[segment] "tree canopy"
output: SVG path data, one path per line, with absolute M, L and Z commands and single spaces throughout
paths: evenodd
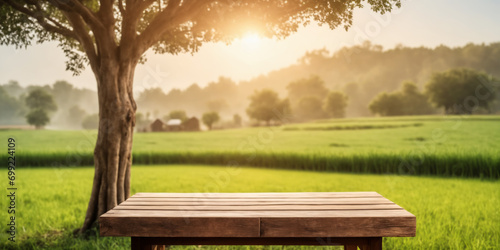
M 268 126 L 272 120 L 279 121 L 280 117 L 284 114 L 290 111 L 290 107 L 289 103 L 287 99 L 280 100 L 278 94 L 270 89 L 264 89 L 260 91 L 255 91 L 253 95 L 250 98 L 250 103 L 247 109 L 248 116 L 258 121 L 264 121 Z
M 348 104 L 348 96 L 342 92 L 336 91 L 331 91 L 328 95 L 325 101 L 324 108 L 325 111 L 330 117 L 339 118 L 345 117 L 345 111 Z
M 428 97 L 419 91 L 417 85 L 410 81 L 406 81 L 401 84 L 401 89 L 390 93 L 384 92 L 381 93 L 372 100 L 369 106 L 370 111 L 375 114 L 378 114 L 382 116 L 413 115 L 418 115 L 431 114 L 433 110 L 428 101 Z
M 203 114 L 202 116 L 202 120 L 205 125 L 211 130 L 214 123 L 218 122 L 220 119 L 220 117 L 218 113 L 213 111 L 212 112 L 208 112 Z
M 431 101 L 438 107 L 443 107 L 448 114 L 456 114 L 471 113 L 479 108 L 483 108 L 489 111 L 489 105 L 495 98 L 499 86 L 498 81 L 486 73 L 470 69 L 462 68 L 458 68 L 438 73 L 434 73 L 425 87 Z

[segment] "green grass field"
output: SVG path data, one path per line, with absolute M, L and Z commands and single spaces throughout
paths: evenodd
M 170 165 L 166 166 L 134 166 L 132 170 L 132 192 L 288 192 L 307 191 L 376 191 L 405 208 L 417 217 L 417 236 L 413 238 L 386 238 L 383 245 L 387 249 L 498 249 L 500 245 L 500 198 L 500 182 L 475 179 L 423 177 L 386 175 L 382 176 L 361 174 L 320 173 L 309 171 L 278 170 L 245 168 L 238 168 L 229 170 L 224 166 L 205 166 Z M 0 248 L 30 249 L 34 248 L 51 249 L 127 249 L 131 246 L 128 238 L 103 238 L 92 236 L 87 240 L 71 236 L 71 231 L 82 224 L 89 195 L 93 173 L 93 167 L 69 168 L 47 168 L 22 168 L 18 170 L 18 243 L 14 245 L 6 245 L 6 235 L 3 231 Z M 0 223 L 7 224 L 7 216 L 1 216 Z M 6 207 L 6 199 L 0 199 L 2 207 Z M 306 247 L 287 247 L 287 249 L 302 249 Z M 225 179 L 220 176 L 230 176 Z M 235 249 L 248 249 L 243 247 Z
M 168 133 L 136 133 L 134 137 L 133 159 L 135 164 L 208 164 L 219 165 L 234 164 L 273 168 L 301 169 L 383 174 L 385 173 L 450 176 L 477 177 L 500 179 L 500 116 L 425 116 L 419 117 L 376 118 L 328 120 L 307 124 L 289 125 L 281 127 L 265 127 L 202 132 Z M 9 135 L 17 139 L 18 153 L 24 156 L 19 159 L 20 164 L 34 166 L 60 166 L 93 165 L 92 153 L 96 137 L 96 131 L 36 131 L 6 130 L 0 132 L 0 137 L 4 142 Z
M 384 240 L 385 249 L 496 249 L 500 248 L 500 135 L 500 116 L 445 117 L 437 116 L 405 117 L 327 120 L 304 124 L 291 124 L 279 127 L 266 127 L 213 131 L 177 133 L 135 133 L 132 176 L 132 192 L 225 192 L 376 191 L 400 205 L 417 216 L 417 238 L 389 238 Z M 18 199 L 17 222 L 18 244 L 12 245 L 6 244 L 6 231 L 1 231 L 0 249 L 97 249 L 126 249 L 131 246 L 128 238 L 100 238 L 92 231 L 88 239 L 72 237 L 71 231 L 82 224 L 89 196 L 93 176 L 92 155 L 97 131 L 0 130 L 0 138 L 7 147 L 7 137 L 16 138 L 16 148 Z M 228 179 L 220 177 L 227 174 L 228 167 L 234 168 Z M 0 219 L 5 226 L 8 222 L 7 212 Z M 7 199 L 0 199 L 0 206 L 7 208 Z M 0 185 L 5 190 L 7 183 L 6 179 Z M 301 249 L 306 247 L 288 247 L 292 249 Z M 212 249 L 221 247 L 202 247 Z M 200 247 L 184 247 L 190 249 Z

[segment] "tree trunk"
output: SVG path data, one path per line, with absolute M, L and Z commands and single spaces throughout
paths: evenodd
M 95 72 L 98 83 L 99 117 L 99 122 L 98 135 L 94 153 L 95 175 L 94 175 L 92 191 L 84 223 L 79 232 L 83 232 L 89 229 L 99 216 L 126 200 L 130 195 L 130 176 L 133 129 L 135 125 L 135 118 L 136 106 L 133 96 L 132 90 L 133 76 L 136 63 L 130 61 L 108 60 L 106 61 L 101 61 L 99 71 Z

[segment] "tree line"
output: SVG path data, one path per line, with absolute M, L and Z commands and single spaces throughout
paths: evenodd
M 500 77 L 500 43 L 482 44 L 469 44 L 462 47 L 452 48 L 441 46 L 434 48 L 410 48 L 401 46 L 388 50 L 383 50 L 380 46 L 366 43 L 362 45 L 343 48 L 332 54 L 325 50 L 308 52 L 295 65 L 260 76 L 248 81 L 236 82 L 226 77 L 221 77 L 216 81 L 208 83 L 204 88 L 195 83 L 183 90 L 173 89 L 166 93 L 160 88 L 147 89 L 137 94 L 138 116 L 146 117 L 149 112 L 150 117 L 161 118 L 167 116 L 171 111 L 181 109 L 193 116 L 201 117 L 208 112 L 218 112 L 221 121 L 229 127 L 235 113 L 239 116 L 246 115 L 254 92 L 269 89 L 289 99 L 290 108 L 298 120 L 318 119 L 331 117 L 380 115 L 423 114 L 440 112 L 436 108 L 423 101 L 426 83 L 438 72 L 445 72 L 452 69 L 463 68 L 482 71 L 494 77 Z M 47 114 L 51 119 L 51 125 L 57 128 L 95 128 L 98 123 L 97 93 L 91 90 L 76 88 L 66 81 L 57 81 L 51 85 L 21 87 L 16 80 L 0 85 L 0 124 L 26 124 L 26 115 L 30 112 L 25 100 L 30 91 L 40 88 L 53 96 L 58 109 Z M 491 96 L 487 101 L 489 107 L 485 107 L 485 100 L 471 98 L 461 111 L 466 112 L 465 106 L 480 105 L 472 112 L 487 112 L 496 113 L 500 111 L 500 96 Z M 460 112 L 460 107 L 455 107 L 448 102 L 442 105 L 447 113 Z M 348 101 L 346 108 L 332 112 L 331 108 Z M 453 85 L 447 84 L 447 92 L 456 90 Z M 406 103 L 422 103 L 410 107 Z M 307 85 L 311 90 L 300 89 Z M 337 92 L 328 97 L 330 91 Z M 333 96 L 342 94 L 348 97 Z M 328 98 L 331 104 L 325 103 Z M 309 87 L 307 80 L 312 82 Z

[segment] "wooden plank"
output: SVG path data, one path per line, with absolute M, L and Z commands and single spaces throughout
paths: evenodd
M 360 201 L 338 202 L 302 202 L 298 203 L 284 202 L 205 202 L 201 203 L 187 202 L 144 202 L 126 201 L 122 203 L 121 202 L 120 206 L 197 206 L 201 205 L 206 206 L 260 206 L 285 205 L 396 205 L 395 203 L 389 202 L 382 202 Z
M 274 193 L 136 193 L 131 197 L 143 197 L 156 198 L 160 197 L 175 198 L 238 198 L 264 198 L 268 197 L 273 198 L 283 198 L 287 199 L 300 197 L 305 198 L 323 197 L 327 198 L 338 197 L 357 197 L 361 196 L 366 197 L 384 197 L 376 192 L 302 192 L 292 193 L 276 192 Z
M 242 237 L 238 238 L 234 237 L 144 237 L 144 241 L 152 245 L 231 245 L 302 245 L 319 246 L 342 245 L 348 244 L 361 245 L 368 245 L 370 238 L 356 237 L 310 237 L 306 238 L 302 237 L 286 237 L 274 238 L 266 237 L 268 238 L 256 237 Z
M 315 211 L 289 211 L 285 212 L 281 211 L 194 211 L 186 210 L 177 211 L 139 210 L 125 210 L 113 209 L 102 215 L 101 217 L 165 217 L 182 218 L 191 217 L 195 218 L 197 217 L 204 218 L 208 217 L 219 218 L 242 218 L 282 218 L 290 220 L 294 220 L 297 218 L 341 218 L 362 217 L 366 218 L 375 217 L 408 217 L 415 218 L 415 216 L 403 209 L 385 210 L 337 210 Z
M 385 217 L 346 217 L 336 218 L 332 217 L 316 218 L 261 218 L 261 237 L 411 237 L 415 236 L 416 228 L 416 221 L 415 217 L 397 217 L 387 216 Z
M 143 216 L 137 217 L 130 216 L 122 217 L 101 216 L 99 220 L 100 232 L 100 236 L 116 236 L 139 237 L 232 237 L 259 237 L 260 233 L 259 229 L 260 225 L 259 218 L 208 218 L 156 217 L 147 217 Z
M 234 202 L 243 203 L 266 202 L 285 202 L 299 204 L 306 202 L 312 202 L 321 203 L 334 202 L 338 204 L 342 204 L 342 202 L 356 202 L 389 203 L 394 203 L 385 198 L 334 198 L 312 199 L 237 199 L 201 199 L 178 198 L 179 199 L 171 198 L 130 198 L 125 201 L 128 202 L 189 202 L 201 204 L 205 202 Z
M 177 211 L 182 210 L 205 211 L 270 211 L 274 210 L 287 211 L 296 211 L 305 210 L 309 211 L 328 210 L 372 210 L 387 209 L 385 210 L 394 209 L 404 209 L 395 204 L 367 204 L 365 205 L 256 205 L 240 205 L 220 206 L 216 205 L 208 206 L 159 206 L 143 205 L 141 206 L 125 205 L 118 206 L 114 209 L 121 210 L 168 210 Z

